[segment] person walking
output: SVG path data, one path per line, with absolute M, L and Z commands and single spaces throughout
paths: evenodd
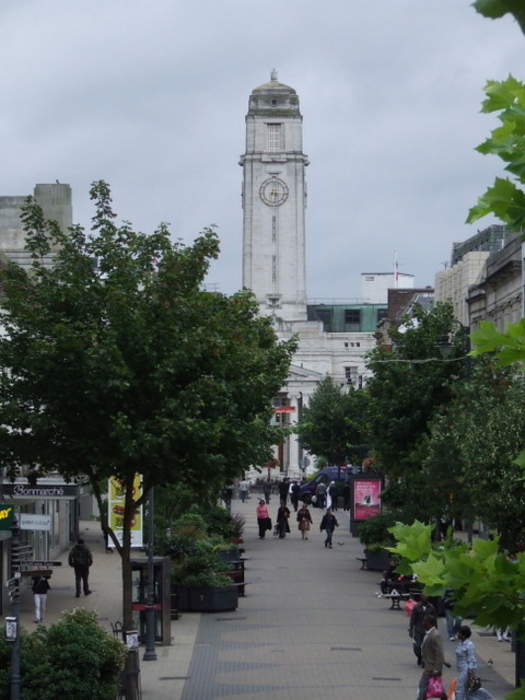
M 248 480 L 244 479 L 239 482 L 239 493 L 241 501 L 244 503 L 245 501 L 248 498 L 249 486 Z
M 268 508 L 264 500 L 260 499 L 256 511 L 257 519 L 259 531 L 259 538 L 264 539 L 266 531 L 272 527 L 268 528 L 269 515 Z
M 308 539 L 307 533 L 309 532 L 312 522 L 312 518 L 308 508 L 304 503 L 299 510 L 297 516 L 298 528 L 301 533 L 303 541 Z
M 315 493 L 316 497 L 316 506 L 320 508 L 324 508 L 326 504 L 326 498 L 327 488 L 326 484 L 321 480 L 317 485 Z
M 428 614 L 437 618 L 435 608 L 429 601 L 427 595 L 421 593 L 421 599 L 414 607 L 411 614 L 409 625 L 409 636 L 413 641 L 413 649 L 416 656 L 418 665 L 422 665 L 421 648 L 426 631 L 424 624 L 424 619 Z
M 289 483 L 287 477 L 281 481 L 279 485 L 279 489 L 280 501 L 282 505 L 286 506 L 289 492 Z
M 299 511 L 298 510 L 299 501 L 300 485 L 295 481 L 291 483 L 290 492 L 290 499 L 295 512 Z
M 286 533 L 290 533 L 290 529 L 289 522 L 290 512 L 285 503 L 281 503 L 277 515 L 277 531 L 280 539 L 286 537 Z
M 32 591 L 34 598 L 34 622 L 39 623 L 43 622 L 46 608 L 47 598 L 47 593 L 50 588 L 49 582 L 47 576 L 40 575 L 33 577 Z
M 332 481 L 329 486 L 328 493 L 330 498 L 330 502 L 329 506 L 333 512 L 338 510 L 337 503 L 337 489 L 336 482 Z
M 463 618 L 455 615 L 453 610 L 455 602 L 454 593 L 453 589 L 446 589 L 443 599 L 443 605 L 445 612 L 447 627 L 447 633 L 450 641 L 455 641 L 458 629 L 462 623 Z
M 222 498 L 226 509 L 231 513 L 231 508 L 233 496 L 234 488 L 233 484 L 227 484 L 223 490 Z
M 264 499 L 266 504 L 269 504 L 270 500 L 272 487 L 271 484 L 270 479 L 268 479 L 264 482 L 263 487 L 263 491 Z
M 91 595 L 88 582 L 89 574 L 89 569 L 93 562 L 91 552 L 85 544 L 83 539 L 78 539 L 77 543 L 71 550 L 69 554 L 68 561 L 69 565 L 73 567 L 75 572 L 76 598 L 80 597 L 82 583 L 84 595 Z
M 322 531 L 324 530 L 326 534 L 325 543 L 324 543 L 326 548 L 332 548 L 332 538 L 335 527 L 340 526 L 336 518 L 333 514 L 330 509 L 327 509 L 326 513 L 325 513 L 321 522 L 320 529 Z
M 421 655 L 423 668 L 423 672 L 420 680 L 417 700 L 426 700 L 428 684 L 431 677 L 441 677 L 444 661 L 443 646 L 441 637 L 437 628 L 437 618 L 433 615 L 426 614 L 423 620 L 423 625 L 425 632 L 421 647 Z M 442 698 L 446 700 L 446 694 L 442 694 Z
M 344 511 L 348 511 L 350 510 L 351 498 L 351 489 L 350 482 L 347 481 L 344 486 L 343 489 Z
M 459 642 L 456 648 L 456 661 L 458 676 L 455 696 L 456 700 L 487 700 L 492 697 L 485 689 L 481 687 L 476 690 L 469 690 L 468 687 L 470 678 L 474 673 L 477 668 L 477 662 L 475 646 L 471 639 L 471 630 L 469 626 L 465 625 L 460 625 L 457 635 Z

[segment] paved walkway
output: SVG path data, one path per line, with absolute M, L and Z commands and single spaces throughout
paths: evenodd
M 387 601 L 376 598 L 378 574 L 360 570 L 357 557 L 363 548 L 349 533 L 348 515 L 341 510 L 337 514 L 341 527 L 336 531 L 333 550 L 325 549 L 318 525 L 321 513 L 313 508 L 314 524 L 309 541 L 302 542 L 293 521 L 291 535 L 284 540 L 270 538 L 260 541 L 257 536 L 254 517 L 256 498 L 244 504 L 235 501 L 234 509 L 246 515 L 247 578 L 252 582 L 247 588 L 248 595 L 233 613 L 202 616 L 182 700 L 211 700 L 217 698 L 280 700 L 408 700 L 415 697 L 419 673 L 407 633 L 408 621 L 403 611 L 390 611 Z M 511 688 L 490 666 L 482 665 L 480 669 L 486 688 L 501 699 Z M 453 644 L 447 641 L 447 658 L 454 662 Z M 271 510 L 274 517 L 277 504 L 272 500 Z M 445 675 L 447 682 L 454 676 L 449 670 Z
M 247 563 L 247 597 L 240 599 L 238 611 L 222 614 L 185 614 L 172 624 L 172 646 L 158 647 L 157 662 L 141 662 L 143 700 L 214 700 L 219 697 L 245 700 L 413 700 L 419 675 L 407 633 L 408 621 L 403 611 L 389 611 L 387 602 L 376 598 L 378 573 L 360 571 L 356 558 L 363 548 L 348 532 L 348 515 L 340 510 L 337 515 L 341 526 L 334 537 L 334 549 L 325 550 L 319 528 L 320 511 L 312 510 L 315 522 L 310 539 L 303 543 L 293 521 L 291 536 L 281 540 L 270 537 L 262 541 L 258 540 L 254 513 L 257 500 L 253 498 L 246 503 L 234 502 L 234 510 L 247 516 L 245 540 Z M 45 622 L 55 622 L 62 610 L 79 606 L 97 610 L 104 625 L 121 618 L 120 557 L 104 551 L 98 523 L 82 523 L 82 534 L 93 551 L 94 559 L 90 581 L 94 593 L 86 598 L 75 599 L 73 571 L 66 565 L 54 571 Z M 495 668 L 512 682 L 513 658 L 508 645 L 475 633 L 473 637 L 482 659 L 495 661 L 493 665 L 482 664 L 480 670 L 486 686 L 497 700 L 502 700 L 513 687 L 495 673 Z M 27 628 L 33 628 L 31 593 L 25 592 L 22 603 L 22 623 Z M 453 663 L 453 644 L 447 641 L 447 658 Z M 271 502 L 271 515 L 275 518 L 276 498 Z M 444 675 L 447 681 L 454 676 L 450 670 Z

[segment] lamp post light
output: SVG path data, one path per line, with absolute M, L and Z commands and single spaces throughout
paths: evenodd
M 148 498 L 149 512 L 149 532 L 148 555 L 148 584 L 146 614 L 146 646 L 143 661 L 150 661 L 157 660 L 157 656 L 155 648 L 155 631 L 156 625 L 155 602 L 154 571 L 154 491 L 152 486 L 149 492 Z

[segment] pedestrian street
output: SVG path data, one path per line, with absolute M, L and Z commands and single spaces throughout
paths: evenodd
M 307 541 L 302 541 L 292 511 L 290 520 L 291 532 L 283 541 L 269 534 L 263 541 L 258 539 L 255 517 L 256 496 L 246 502 L 234 501 L 233 511 L 242 513 L 247 519 L 245 531 L 247 594 L 235 612 L 201 616 L 190 665 L 181 700 L 211 700 L 217 698 L 280 700 L 408 700 L 415 698 L 419 672 L 408 635 L 408 619 L 403 611 L 390 610 L 388 601 L 376 598 L 380 573 L 362 571 L 356 557 L 361 556 L 362 545 L 349 534 L 349 515 L 340 509 L 336 514 L 340 527 L 335 531 L 333 550 L 326 549 L 318 526 L 323 512 L 311 507 L 314 524 Z M 512 687 L 497 676 L 492 667 L 480 662 L 480 672 L 486 688 L 497 698 L 503 698 Z M 446 639 L 444 619 L 438 624 L 443 634 L 447 661 L 454 664 L 454 644 Z M 270 513 L 274 521 L 279 498 L 272 496 Z M 455 674 L 453 668 L 445 671 L 446 685 Z

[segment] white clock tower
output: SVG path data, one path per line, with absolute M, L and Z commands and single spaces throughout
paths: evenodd
M 274 69 L 270 81 L 254 89 L 249 100 L 249 108 L 246 118 L 246 150 L 240 161 L 243 171 L 243 286 L 254 292 L 262 313 L 271 314 L 285 321 L 306 321 L 305 260 L 305 212 L 306 196 L 304 168 L 309 162 L 302 150 L 302 116 L 299 110 L 299 99 L 294 89 L 279 82 Z

